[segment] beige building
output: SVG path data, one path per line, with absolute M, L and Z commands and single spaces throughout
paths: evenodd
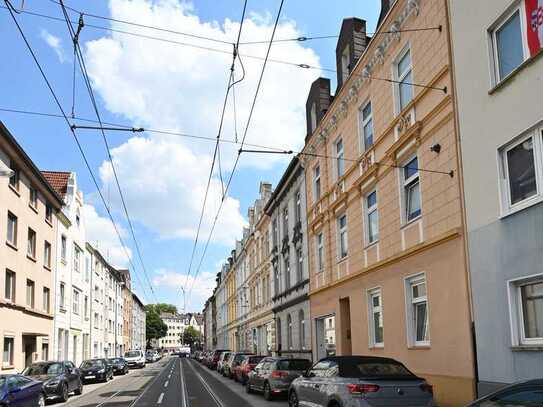
M 51 359 L 52 355 L 53 316 L 54 308 L 53 294 L 54 290 L 54 268 L 56 264 L 56 245 L 57 213 L 63 204 L 62 200 L 5 127 L 0 122 L 0 167 L 7 167 L 15 172 L 11 179 L 0 175 L 0 226 L 5 242 L 0 247 L 0 337 L 2 347 L 2 363 L 0 367 L 0 373 L 12 373 L 19 372 L 34 361 Z
M 308 233 L 310 260 L 310 293 L 314 359 L 335 352 L 340 355 L 359 354 L 392 357 L 405 363 L 411 370 L 425 378 L 434 386 L 435 399 L 440 406 L 462 406 L 473 399 L 475 379 L 468 282 L 466 262 L 457 137 L 451 81 L 447 8 L 445 0 L 398 0 L 394 2 L 384 1 L 376 35 L 367 36 L 365 20 L 344 19 L 336 50 L 338 85 L 334 98 L 330 98 L 330 81 L 320 78 L 312 85 L 307 104 L 308 135 L 303 157 L 306 174 Z M 422 28 L 428 29 L 423 31 L 404 31 Z

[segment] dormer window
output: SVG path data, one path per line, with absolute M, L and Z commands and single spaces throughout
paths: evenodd
M 350 48 L 348 44 L 343 51 L 341 59 L 341 70 L 343 82 L 344 83 L 346 82 L 349 76 L 350 70 Z
M 314 132 L 317 126 L 317 110 L 316 103 L 313 103 L 311 107 L 310 115 L 311 125 L 311 131 Z

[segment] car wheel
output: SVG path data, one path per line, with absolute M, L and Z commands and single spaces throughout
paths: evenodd
M 68 387 L 66 383 L 62 385 L 61 394 L 60 396 L 61 400 L 61 401 L 65 402 L 68 400 L 69 396 Z
M 44 407 L 45 405 L 45 399 L 44 395 L 40 393 L 39 397 L 38 398 L 38 407 Z
M 264 386 L 264 388 L 263 395 L 266 400 L 271 401 L 273 398 L 273 394 L 272 394 L 270 386 L 268 382 L 266 382 Z
M 292 391 L 289 396 L 288 402 L 289 406 L 290 407 L 298 407 L 299 405 L 299 404 L 296 392 L 294 391 Z
M 249 381 L 247 381 L 245 389 L 247 394 L 251 394 L 253 391 L 252 389 Z
M 74 390 L 75 395 L 81 395 L 83 391 L 83 384 L 81 380 L 80 379 L 78 386 L 75 391 Z

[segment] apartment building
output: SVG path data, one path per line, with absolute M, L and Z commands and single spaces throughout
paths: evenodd
M 250 309 L 247 321 L 250 334 L 250 346 L 248 350 L 260 355 L 271 355 L 275 347 L 275 326 L 272 308 L 272 300 L 271 281 L 272 277 L 271 266 L 270 219 L 264 209 L 272 194 L 272 184 L 265 182 L 260 182 L 259 197 L 248 211 L 249 223 L 249 234 L 246 245 L 249 267 L 247 282 L 247 288 L 249 292 L 249 305 Z
M 476 349 L 480 395 L 488 393 L 506 384 L 521 380 L 541 377 L 543 362 L 543 244 L 541 237 L 543 226 L 543 103 L 542 97 L 543 47 L 543 2 L 535 0 L 481 0 L 476 2 L 456 0 L 449 1 L 460 136 L 462 148 L 463 175 L 471 283 L 475 324 Z
M 248 228 L 244 228 L 242 240 L 236 242 L 236 247 L 233 267 L 234 267 L 236 275 L 236 299 L 235 346 L 237 350 L 244 351 L 249 349 L 250 340 L 249 337 L 250 332 L 248 327 L 247 320 L 249 313 L 249 306 L 247 282 L 247 271 L 248 267 L 245 246 L 249 232 Z
M 213 334 L 215 321 L 213 309 L 214 298 L 213 294 L 212 296 L 208 298 L 204 306 L 203 313 L 204 329 L 203 333 L 204 337 L 204 350 L 212 350 L 215 348 L 214 333 Z
M 158 346 L 161 348 L 171 350 L 175 350 L 184 345 L 183 338 L 183 332 L 190 324 L 191 316 L 188 314 L 166 313 L 163 312 L 159 315 L 163 322 L 167 325 L 168 329 L 166 336 L 158 340 Z
M 306 186 L 310 272 L 310 294 L 314 358 L 318 359 L 333 351 L 326 322 L 332 320 L 336 353 L 340 355 L 359 354 L 394 357 L 433 384 L 436 401 L 442 406 L 461 406 L 473 399 L 475 379 L 467 266 L 459 169 L 459 154 L 452 89 L 447 4 L 445 0 L 383 0 L 377 33 L 368 37 L 364 20 L 353 18 L 343 21 L 336 49 L 338 87 L 332 100 L 329 80 L 320 77 L 311 87 L 307 103 L 307 136 L 302 158 L 306 174 Z
M 13 373 L 22 371 L 25 367 L 38 360 L 48 360 L 51 356 L 53 339 L 54 295 L 54 275 L 57 262 L 56 256 L 58 219 L 57 214 L 61 209 L 63 201 L 4 125 L 0 121 L 0 165 L 3 169 L 0 178 L 0 231 L 5 234 L 5 244 L 0 245 L 0 322 L 0 339 L 2 346 L 2 362 L 0 366 L 0 373 Z M 11 170 L 12 177 L 4 176 Z
M 309 321 L 310 319 L 309 284 L 306 211 L 304 171 L 298 158 L 296 156 L 290 163 L 274 191 L 264 210 L 271 221 L 271 259 L 273 280 L 272 285 L 272 300 L 275 323 L 275 352 L 280 355 L 312 358 Z
M 131 325 L 134 320 L 132 313 L 134 307 L 132 303 L 133 299 L 130 274 L 128 269 L 120 269 L 119 272 L 121 279 L 122 289 L 123 313 L 121 322 L 122 324 L 123 346 L 123 351 L 126 352 L 127 350 L 134 349 L 132 343 L 132 335 L 134 331 Z
M 54 277 L 54 296 L 55 300 L 54 319 L 54 334 L 53 341 L 54 357 L 58 360 L 69 360 L 78 365 L 85 359 L 89 357 L 90 343 L 90 271 L 85 258 L 84 249 L 86 241 L 85 222 L 82 212 L 84 203 L 82 191 L 78 187 L 76 174 L 72 172 L 42 171 L 43 175 L 63 200 L 64 204 L 58 215 L 58 224 L 56 240 L 56 261 Z
M 227 329 L 228 321 L 227 305 L 226 280 L 226 276 L 230 269 L 229 263 L 225 263 L 221 268 L 221 270 L 218 274 L 217 279 L 217 284 L 215 296 L 216 308 L 216 330 L 217 346 L 222 349 L 229 349 L 228 334 L 228 327 Z
M 226 334 L 228 337 L 229 348 L 233 351 L 238 351 L 236 336 L 237 328 L 237 305 L 236 292 L 237 294 L 236 285 L 236 269 L 234 265 L 236 261 L 236 251 L 232 249 L 231 255 L 228 259 L 229 271 L 226 276 L 225 286 L 227 321 L 226 326 Z
M 131 333 L 130 338 L 130 348 L 135 350 L 140 349 L 146 349 L 146 317 L 145 308 L 143 303 L 135 293 L 132 293 L 132 310 L 130 314 L 131 321 L 130 324 Z M 126 348 L 125 351 L 130 349 Z

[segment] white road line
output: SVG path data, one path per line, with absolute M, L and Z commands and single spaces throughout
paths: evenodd
M 181 392 L 182 400 L 182 404 L 181 402 L 182 407 L 188 407 L 189 405 L 188 398 L 188 394 L 186 388 L 185 379 L 184 381 L 183 366 L 180 358 L 179 360 L 180 376 Z
M 168 379 L 170 379 L 172 374 L 171 373 L 168 375 Z
M 154 378 L 150 384 L 147 384 L 144 390 L 127 406 L 130 407 L 131 407 L 135 405 L 143 396 L 149 388 L 153 387 L 155 383 L 158 379 L 160 376 L 160 371 Z M 167 364 L 170 363 L 168 360 Z
M 207 383 L 202 377 L 195 369 L 190 361 L 187 362 L 187 363 L 198 378 L 201 382 L 203 386 L 208 392 L 219 407 L 224 407 L 224 406 L 217 395 L 216 395 Z
M 164 396 L 164 393 L 161 393 L 157 401 L 157 404 L 161 404 Z
M 168 380 L 164 383 L 164 387 L 168 387 L 169 381 Z

